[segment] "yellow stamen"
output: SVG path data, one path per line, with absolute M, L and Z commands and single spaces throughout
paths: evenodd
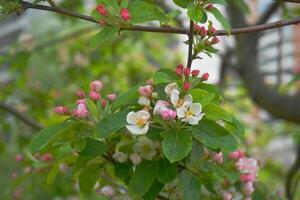
M 185 113 L 186 117 L 190 117 L 194 115 L 192 111 L 189 110 Z
M 144 118 L 139 118 L 138 120 L 137 118 L 136 125 L 139 127 L 143 127 L 147 122 L 148 121 Z

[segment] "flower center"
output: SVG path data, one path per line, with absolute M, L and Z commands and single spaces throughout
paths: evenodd
M 137 118 L 136 125 L 141 128 L 142 127 L 147 123 L 147 119 L 144 117 L 142 117 L 138 119 Z
M 192 117 L 194 115 L 192 111 L 188 110 L 185 114 L 186 114 L 186 117 Z
M 176 107 L 181 107 L 184 103 L 184 99 L 179 99 L 177 104 Z

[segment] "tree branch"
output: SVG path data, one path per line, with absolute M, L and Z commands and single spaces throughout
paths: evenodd
M 43 126 L 33 119 L 18 111 L 18 110 L 7 104 L 2 102 L 0 102 L 0 109 L 1 109 L 10 113 L 18 118 L 23 121 L 23 122 L 31 127 L 36 130 L 40 130 L 44 127 Z
M 189 40 L 188 42 L 189 42 L 188 56 L 187 63 L 187 68 L 191 68 L 191 67 L 193 60 L 193 45 L 194 33 L 194 29 L 193 22 L 194 21 L 190 20 L 190 28 L 188 36 Z
M 300 17 L 296 17 L 294 18 L 285 20 L 281 20 L 271 23 L 252 26 L 241 28 L 232 29 L 231 34 L 232 35 L 243 34 L 247 33 L 258 32 L 285 26 L 299 24 L 300 22 Z M 29 9 L 41 10 L 51 12 L 57 13 L 68 16 L 95 23 L 99 24 L 99 22 L 89 16 L 74 12 L 59 8 L 41 5 L 36 5 L 25 1 L 21 1 L 21 5 L 22 5 L 24 10 Z M 120 31 L 121 31 L 125 30 L 130 31 L 153 32 L 160 33 L 186 34 L 187 36 L 189 34 L 189 30 L 183 28 L 167 27 L 158 27 L 136 26 L 132 26 L 130 27 L 121 27 Z M 218 30 L 215 35 L 218 36 L 224 36 L 228 35 L 228 32 L 224 30 Z

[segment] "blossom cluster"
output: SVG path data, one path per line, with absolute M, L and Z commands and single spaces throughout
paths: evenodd
M 65 115 L 73 117 L 79 119 L 83 119 L 89 117 L 90 115 L 87 99 L 85 92 L 79 89 L 76 93 L 77 98 L 78 98 L 76 102 L 76 106 L 71 112 L 68 107 L 64 106 L 57 106 L 54 110 L 56 114 L 61 115 Z M 108 101 L 114 101 L 117 97 L 115 93 L 113 93 L 106 95 L 106 99 L 101 96 L 101 89 L 102 91 L 104 85 L 103 84 L 100 80 L 97 80 L 90 83 L 90 89 L 88 97 L 91 100 L 96 104 L 99 102 L 103 108 L 107 107 Z
M 255 181 L 257 180 L 257 176 L 259 169 L 258 163 L 256 159 L 250 157 L 246 157 L 244 153 L 240 150 L 235 151 L 229 154 L 229 158 L 235 162 L 235 168 L 239 171 L 240 175 L 240 177 L 241 189 L 242 193 L 237 192 L 233 187 L 230 191 L 224 191 L 223 195 L 223 199 L 225 200 L 242 199 L 242 196 L 244 200 L 251 200 L 251 196 L 255 189 L 254 186 Z
M 138 135 L 142 135 L 147 133 L 149 129 L 150 124 L 157 123 L 163 127 L 164 127 L 168 124 L 172 126 L 183 123 L 190 125 L 197 125 L 204 115 L 202 111 L 202 106 L 199 102 L 194 102 L 192 95 L 188 94 L 188 90 L 192 88 L 194 83 L 198 81 L 206 81 L 209 75 L 207 73 L 203 74 L 200 79 L 198 76 L 200 72 L 199 70 L 194 70 L 192 71 L 188 68 L 186 68 L 182 65 L 178 65 L 176 69 L 176 73 L 179 77 L 184 79 L 184 82 L 180 88 L 179 83 L 175 82 L 167 84 L 164 88 L 164 92 L 167 98 L 165 99 L 159 99 L 156 91 L 155 93 L 155 86 L 151 84 L 139 87 L 138 92 L 140 96 L 138 100 L 139 105 L 141 105 L 142 109 L 136 112 L 134 111 L 129 112 L 127 116 L 127 121 L 128 125 L 126 127 L 131 134 Z

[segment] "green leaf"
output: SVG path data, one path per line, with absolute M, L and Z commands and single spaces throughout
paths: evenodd
M 298 74 L 296 74 L 288 84 L 288 86 L 290 86 L 296 82 L 300 80 L 300 73 Z
M 143 200 L 154 200 L 155 198 L 160 192 L 163 188 L 164 184 L 160 183 L 159 181 L 155 180 L 152 185 L 150 189 L 148 191 L 143 197 Z
M 155 84 L 164 83 L 176 82 L 178 79 L 178 78 L 175 72 L 169 69 L 161 69 L 157 71 L 156 71 L 154 75 L 153 80 Z
M 160 135 L 164 138 L 162 144 L 162 149 L 164 154 L 168 159 L 171 163 L 181 160 L 186 157 L 189 152 L 191 151 L 192 147 L 192 137 L 190 133 L 186 131 L 184 132 L 179 132 L 179 133 L 173 130 L 173 131 L 164 132 Z
M 112 114 L 106 116 L 97 123 L 94 132 L 95 130 L 95 136 L 98 138 L 105 138 L 110 134 L 117 131 L 122 128 L 127 124 L 126 119 L 126 117 L 129 111 L 128 110 L 125 110 Z
M 166 16 L 168 20 L 169 21 L 170 21 L 174 19 L 179 15 L 180 15 L 181 11 L 179 10 L 173 10 L 169 12 L 169 14 L 168 12 Z
M 35 153 L 41 150 L 47 146 L 55 136 L 61 133 L 67 128 L 69 124 L 72 124 L 69 122 L 65 122 L 63 123 L 51 126 L 42 130 L 35 135 L 32 140 L 30 146 L 32 153 Z
M 194 1 L 190 0 L 173 0 L 175 4 L 183 8 L 187 8 L 188 5 L 192 2 Z
M 117 177 L 125 181 L 125 182 L 129 181 L 130 176 L 133 174 L 133 166 L 127 162 L 125 163 L 116 163 L 115 168 L 115 170 L 114 170 Z
M 184 170 L 185 171 L 182 171 L 179 177 L 179 180 L 180 188 L 183 194 L 183 200 L 196 200 L 200 199 L 201 191 L 202 183 L 201 185 L 201 180 L 196 176 L 188 171 Z
M 207 104 L 208 104 L 214 99 L 215 95 L 214 93 L 211 93 L 201 89 L 193 89 L 189 91 L 189 94 L 191 94 L 193 98 L 194 103 L 195 102 L 199 102 L 202 106 L 203 109 Z
M 133 196 L 141 197 L 146 194 L 146 193 L 151 187 L 156 177 L 157 173 L 157 162 L 150 161 L 144 160 L 142 163 L 137 166 L 135 171 L 130 180 L 129 185 L 129 194 L 131 194 Z
M 92 37 L 91 42 L 92 47 L 94 48 L 101 45 L 102 44 L 110 39 L 116 35 L 119 30 L 119 27 L 113 26 L 105 26 L 102 30 Z
M 79 153 L 80 156 L 91 157 L 93 157 L 101 155 L 107 151 L 107 145 L 102 142 L 101 141 L 90 138 L 87 138 L 86 141 L 86 145 L 84 149 Z
M 132 103 L 136 103 L 138 98 L 138 87 L 136 86 L 125 92 L 119 95 L 117 99 L 111 106 L 111 110 L 114 111 L 121 107 L 121 106 L 125 106 L 130 104 Z
M 227 0 L 207 0 L 207 3 L 218 4 L 227 5 L 229 4 L 225 1 Z
M 192 3 L 190 5 L 189 3 L 187 10 L 188 8 L 188 15 L 191 20 L 197 23 L 197 22 L 201 22 L 199 21 L 201 20 L 203 15 L 203 11 L 202 11 L 201 7 L 197 6 Z
M 176 168 L 176 164 L 174 164 L 170 163 L 167 159 L 163 159 L 159 161 L 158 166 L 158 170 L 157 179 L 162 183 L 168 183 L 172 181 L 176 176 L 177 173 Z
M 116 0 L 102 0 L 106 5 L 112 8 L 114 14 L 118 15 L 120 10 L 118 3 L 118 1 Z
M 80 191 L 84 193 L 88 193 L 92 191 L 94 187 L 100 176 L 101 166 L 102 165 L 98 163 L 94 163 L 87 166 L 86 166 L 80 174 L 79 179 L 79 183 Z
M 131 22 L 134 23 L 143 23 L 149 21 L 153 21 L 157 20 L 161 22 L 167 22 L 167 19 L 162 11 L 157 7 L 153 5 L 147 3 L 143 1 L 137 1 L 139 0 L 132 2 L 129 6 L 129 11 L 131 14 Z
M 216 104 L 210 103 L 204 108 L 205 117 L 208 119 L 216 121 L 219 120 L 224 120 L 228 122 L 232 122 L 232 117 L 220 106 Z
M 231 28 L 229 22 L 227 20 L 219 10 L 215 8 L 210 9 L 208 11 L 212 13 L 217 20 L 221 23 L 224 28 L 228 33 L 229 34 L 231 34 Z
M 225 129 L 214 121 L 208 120 L 204 118 L 200 121 L 198 125 L 194 126 L 191 128 L 194 138 L 201 142 L 201 143 L 207 147 L 212 149 L 217 150 L 221 149 L 224 152 L 231 152 L 237 149 L 239 143 L 236 138 Z

